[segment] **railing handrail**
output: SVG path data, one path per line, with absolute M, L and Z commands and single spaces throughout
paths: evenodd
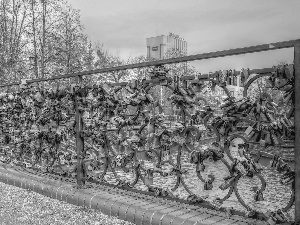
M 293 40 L 273 43 L 265 44 L 254 46 L 239 48 L 232 49 L 220 51 L 205 53 L 198 54 L 194 55 L 179 57 L 147 62 L 118 66 L 86 71 L 75 73 L 56 76 L 49 78 L 39 78 L 35 79 L 27 80 L 27 83 L 32 83 L 60 79 L 73 78 L 79 76 L 85 76 L 123 70 L 140 68 L 145 67 L 162 65 L 199 60 L 214 58 L 229 56 L 244 54 L 251 53 L 266 51 L 281 49 L 294 47 L 296 43 L 300 43 L 300 39 L 295 39 L 297 40 Z M 19 82 L 12 83 L 0 85 L 0 87 L 5 87 L 17 85 L 21 84 Z

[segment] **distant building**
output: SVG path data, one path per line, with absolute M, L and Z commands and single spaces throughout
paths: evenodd
M 183 40 L 185 39 L 179 37 L 179 36 L 172 33 L 169 33 L 169 35 L 163 35 L 155 37 L 146 38 L 147 46 L 147 57 L 152 58 L 158 59 L 162 59 L 166 56 L 165 55 L 169 49 L 173 49 L 180 52 L 184 55 L 187 55 L 187 42 Z

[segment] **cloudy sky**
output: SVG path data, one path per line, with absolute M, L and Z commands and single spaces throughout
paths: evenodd
M 188 55 L 203 53 L 214 51 L 243 47 L 289 40 L 300 39 L 300 0 L 183 0 L 68 0 L 73 7 L 80 10 L 82 22 L 85 27 L 86 32 L 93 42 L 99 41 L 113 54 L 118 55 L 125 59 L 129 57 L 135 57 L 141 55 L 146 55 L 146 38 L 157 36 L 171 32 L 177 34 L 188 42 Z M 193 63 L 201 73 L 213 72 L 220 69 L 232 69 L 269 67 L 283 61 L 291 63 L 293 58 L 293 49 L 281 50 L 215 59 L 198 61 Z

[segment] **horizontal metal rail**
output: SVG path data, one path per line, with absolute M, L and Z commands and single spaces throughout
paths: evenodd
M 124 70 L 153 66 L 168 64 L 178 63 L 192 61 L 221 57 L 237 55 L 266 51 L 281 49 L 294 47 L 296 43 L 300 43 L 300 39 L 296 39 L 298 40 L 293 40 L 281 42 L 265 44 L 255 46 L 226 50 L 199 54 L 181 57 L 160 60 L 148 62 L 133 64 L 107 68 L 92 70 L 75 73 L 56 76 L 49 78 L 41 78 L 29 80 L 28 79 L 27 83 L 33 83 L 37 82 L 54 80 L 59 79 L 73 78 L 79 76 L 85 76 Z M 12 83 L 0 85 L 0 87 L 5 87 L 17 85 L 21 84 L 19 82 Z

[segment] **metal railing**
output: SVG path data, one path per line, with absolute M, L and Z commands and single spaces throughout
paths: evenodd
M 63 176 L 76 177 L 78 187 L 82 187 L 88 181 L 103 184 L 109 183 L 134 190 L 137 188 L 161 197 L 182 198 L 192 204 L 213 207 L 231 214 L 240 214 L 229 206 L 234 193 L 244 215 L 264 219 L 270 223 L 288 220 L 287 215 L 295 200 L 295 221 L 300 221 L 300 192 L 296 190 L 300 184 L 299 170 L 300 166 L 299 141 L 299 99 L 294 97 L 299 95 L 300 59 L 300 40 L 295 40 L 183 57 L 95 70 L 40 79 L 27 80 L 17 93 L 7 93 L 1 97 L 1 114 L 3 146 L 3 161 L 33 168 L 39 168 L 48 173 L 57 173 Z M 219 72 L 194 76 L 169 77 L 168 72 L 163 65 L 168 64 L 273 50 L 294 47 L 294 65 L 251 70 Z M 285 192 L 290 189 L 290 196 L 278 200 L 288 201 L 285 205 L 267 212 L 263 209 L 257 211 L 258 206 L 243 198 L 243 192 L 248 183 L 241 189 L 239 185 L 243 179 L 250 179 L 261 188 L 253 187 L 253 193 L 245 192 L 257 202 L 263 201 L 267 182 L 274 183 L 263 176 L 270 176 L 270 171 L 262 168 L 259 162 L 263 158 L 271 163 L 271 168 L 276 168 L 278 173 L 285 174 L 281 178 L 281 191 Z M 132 69 L 152 66 L 149 80 L 145 80 L 90 86 L 82 85 L 84 76 Z M 247 93 L 254 80 L 268 77 L 272 89 L 281 90 L 287 95 L 286 103 L 291 108 L 287 114 L 281 115 L 276 113 L 276 107 L 267 96 L 261 96 L 255 101 L 251 101 Z M 222 88 L 229 97 L 222 106 L 224 115 L 216 117 L 209 106 L 191 115 L 188 109 L 196 106 L 197 102 L 206 100 L 195 97 L 195 92 L 200 91 L 205 87 L 212 88 L 217 85 Z M 179 108 L 178 114 L 181 120 L 172 122 L 163 115 L 159 101 L 155 101 L 149 91 L 157 85 L 162 85 L 171 90 L 170 101 Z M 245 83 L 244 100 L 237 101 L 231 96 L 226 87 L 226 76 L 240 76 L 244 79 L 250 74 L 259 74 Z M 34 83 L 59 79 L 76 78 L 74 85 L 47 90 L 39 89 Z M 294 150 L 294 170 L 280 153 L 283 145 L 290 145 Z M 221 195 L 213 198 L 209 195 L 216 187 L 223 191 Z M 0 85 L 3 88 L 22 84 L 18 82 Z M 277 152 L 264 152 L 267 147 L 278 148 Z M 213 138 L 213 142 L 204 148 L 205 140 Z M 211 170 L 215 175 L 208 173 L 208 168 L 215 164 L 219 165 Z M 196 185 L 202 184 L 203 189 L 193 188 L 192 182 Z M 133 114 L 128 112 L 128 105 L 135 109 Z M 215 172 L 219 166 L 226 174 Z M 206 129 L 199 129 L 201 124 Z M 184 191 L 186 195 L 177 194 Z

